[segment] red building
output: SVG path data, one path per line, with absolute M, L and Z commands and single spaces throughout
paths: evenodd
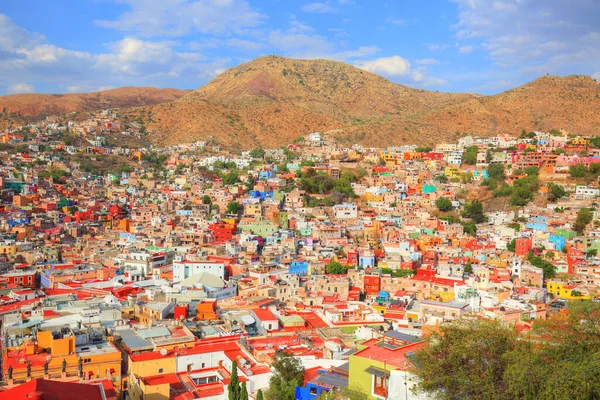
M 215 240 L 213 240 L 217 243 L 224 243 L 228 242 L 232 240 L 233 236 L 236 232 L 237 228 L 235 224 L 227 224 L 223 222 L 211 224 L 207 228 L 213 233 Z
M 533 247 L 532 239 L 530 238 L 520 238 L 515 240 L 515 254 L 518 256 L 525 256 Z
M 358 264 L 358 254 L 357 250 L 348 250 L 347 255 L 347 265 L 350 266 L 357 266 Z
M 36 288 L 36 271 L 32 270 L 16 270 L 0 275 L 0 282 L 4 283 L 8 285 L 12 285 L 24 287 Z
M 365 275 L 363 281 L 364 291 L 367 296 L 372 295 L 378 296 L 380 291 L 381 285 L 381 280 L 379 275 Z

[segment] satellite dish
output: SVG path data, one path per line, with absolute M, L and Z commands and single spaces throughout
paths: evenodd
M 168 351 L 164 348 L 163 347 L 160 351 L 160 353 L 162 356 L 166 356 L 167 352 Z

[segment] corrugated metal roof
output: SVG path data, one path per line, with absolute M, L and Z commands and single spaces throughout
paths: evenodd
M 139 336 L 133 331 L 129 330 L 125 330 L 119 332 L 121 338 L 125 345 L 132 351 L 134 351 L 153 347 L 151 343 L 143 339 Z
M 316 378 L 316 382 L 323 384 L 328 385 L 335 387 L 344 387 L 348 386 L 348 378 L 329 374 L 321 374 Z
M 138 330 L 136 331 L 139 336 L 144 339 L 152 338 L 156 337 L 171 336 L 171 334 L 168 328 L 164 327 L 156 326 L 158 327 L 153 327 L 148 329 Z

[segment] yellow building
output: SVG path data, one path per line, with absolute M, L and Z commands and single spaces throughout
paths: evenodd
M 392 166 L 396 165 L 396 159 L 395 155 L 386 151 L 382 151 L 380 155 L 380 159 L 387 165 L 385 166 Z
M 244 215 L 247 216 L 254 216 L 258 217 L 262 216 L 262 205 L 259 203 L 255 204 L 246 204 L 244 207 Z
M 588 139 L 581 137 L 579 138 L 574 139 L 571 141 L 573 145 L 589 146 L 590 142 Z
M 585 295 L 578 291 L 576 285 L 568 285 L 567 283 L 559 281 L 547 281 L 547 289 L 548 293 L 552 294 L 556 297 L 564 298 L 570 300 L 590 300 L 593 296 Z
M 74 331 L 67 326 L 57 328 L 49 329 L 40 328 L 36 335 L 35 340 L 27 340 L 17 347 L 8 348 L 4 356 L 3 367 L 5 375 L 10 365 L 13 369 L 13 380 L 18 381 L 25 381 L 27 377 L 27 365 L 31 364 L 31 378 L 45 377 L 45 364 L 48 363 L 48 376 L 53 379 L 62 377 L 63 362 L 66 362 L 66 376 L 79 376 L 79 364 L 81 364 L 83 374 L 91 379 L 111 377 L 121 377 L 121 353 L 112 343 L 112 339 L 97 341 L 103 338 L 100 330 L 84 329 Z M 76 340 L 80 342 L 88 342 L 76 346 Z
M 462 173 L 460 169 L 459 168 L 451 167 L 447 167 L 444 169 L 444 173 L 448 179 L 460 179 L 462 175 Z
M 21 246 L 13 242 L 0 242 L 0 254 L 14 255 L 15 254 L 20 251 L 21 251 Z
M 169 398 L 170 386 L 169 384 L 152 385 L 148 382 L 144 382 L 144 378 L 153 377 L 160 375 L 170 374 L 176 372 L 176 358 L 173 352 L 170 354 L 165 351 L 162 353 L 155 351 L 128 355 L 128 381 L 124 386 L 128 391 L 129 397 L 133 399 L 165 399 Z

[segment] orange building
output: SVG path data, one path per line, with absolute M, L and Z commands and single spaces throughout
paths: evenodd
M 196 313 L 196 317 L 200 320 L 205 320 L 210 321 L 219 319 L 218 315 L 216 311 L 216 299 L 206 300 L 202 302 L 197 304 Z

